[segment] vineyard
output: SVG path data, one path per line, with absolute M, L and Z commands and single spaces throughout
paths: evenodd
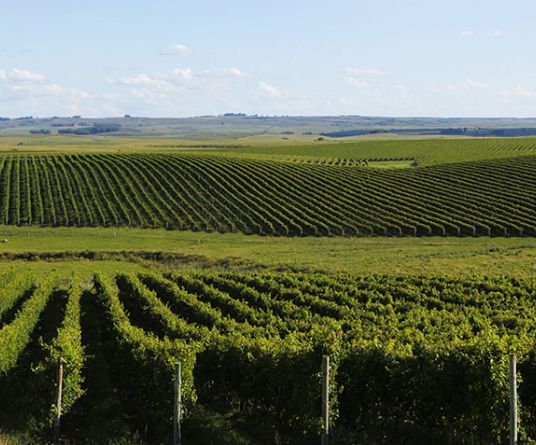
M 536 138 L 522 138 L 428 139 L 370 140 L 347 142 L 324 141 L 320 143 L 305 143 L 297 144 L 293 141 L 287 144 L 271 145 L 267 144 L 226 148 L 211 150 L 210 154 L 214 152 L 241 157 L 245 156 L 258 159 L 291 158 L 305 162 L 315 162 L 312 160 L 320 158 L 325 161 L 334 158 L 351 160 L 355 161 L 394 159 L 405 159 L 416 160 L 419 165 L 424 166 L 437 165 L 445 163 L 498 159 L 502 158 L 531 155 L 536 155 Z
M 74 226 L 115 226 L 225 232 L 285 236 L 428 236 L 536 236 L 536 183 L 533 172 L 536 166 L 536 157 L 529 156 L 412 168 L 385 170 L 362 167 L 298 164 L 281 161 L 256 160 L 219 156 L 176 154 L 74 154 L 70 155 L 7 155 L 0 157 L 0 222 L 9 225 Z
M 360 276 L 345 275 L 217 272 L 120 273 L 113 277 L 98 273 L 90 282 L 75 275 L 67 283 L 53 274 L 35 278 L 26 273 L 9 271 L 0 276 L 2 287 L 0 314 L 0 398 L 12 402 L 0 404 L 0 432 L 22 431 L 49 438 L 54 412 L 56 362 L 61 357 L 64 362 L 62 437 L 103 443 L 102 438 L 130 434 L 142 443 L 169 443 L 172 433 L 174 368 L 178 360 L 182 365 L 183 431 L 188 444 L 307 444 L 316 442 L 320 433 L 320 365 L 323 354 L 331 356 L 331 443 L 447 443 L 504 443 L 508 434 L 508 353 L 515 351 L 519 358 L 521 433 L 525 440 L 535 439 L 536 388 L 536 311 L 534 282 L 507 278 L 468 278 Z

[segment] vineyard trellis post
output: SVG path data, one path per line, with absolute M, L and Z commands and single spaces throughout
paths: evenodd
M 511 353 L 510 358 L 510 402 L 510 445 L 518 445 L 518 417 L 517 394 L 517 370 L 516 355 Z
M 329 375 L 330 367 L 329 356 L 325 355 L 322 358 L 322 428 L 321 445 L 328 445 L 329 435 Z
M 56 405 L 56 414 L 54 422 L 54 443 L 59 445 L 60 437 L 60 424 L 61 420 L 62 398 L 63 376 L 63 359 L 60 357 L 58 361 L 57 374 L 57 382 Z
M 182 445 L 181 426 L 181 385 L 182 381 L 181 372 L 181 362 L 179 361 L 176 365 L 175 369 L 174 392 L 174 422 L 173 445 Z

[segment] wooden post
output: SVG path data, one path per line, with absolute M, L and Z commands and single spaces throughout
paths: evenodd
M 62 397 L 63 375 L 63 360 L 61 357 L 58 362 L 57 375 L 57 384 L 56 407 L 56 416 L 54 422 L 54 443 L 59 445 L 60 437 L 60 426 L 62 403 Z
M 322 358 L 322 430 L 321 445 L 328 445 L 329 433 L 329 370 L 330 366 L 329 361 L 329 356 L 325 355 Z
M 511 353 L 510 358 L 510 441 L 510 445 L 518 445 L 518 433 L 517 390 L 517 376 L 516 355 Z
M 173 440 L 174 445 L 182 445 L 181 428 L 181 379 L 181 364 L 182 363 L 178 362 L 175 369 L 176 373 L 175 377 L 174 388 L 174 442 Z

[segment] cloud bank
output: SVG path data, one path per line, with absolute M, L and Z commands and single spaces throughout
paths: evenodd
M 160 55 L 173 56 L 183 56 L 183 57 L 191 55 L 192 53 L 191 49 L 186 46 L 182 44 L 176 44 L 168 46 L 165 50 L 159 52 Z

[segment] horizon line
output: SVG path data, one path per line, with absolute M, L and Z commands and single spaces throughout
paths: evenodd
M 250 114 L 238 112 L 229 112 L 230 113 L 182 116 L 138 116 L 127 114 L 120 116 L 100 116 L 102 117 L 81 115 L 61 116 L 57 115 L 47 116 L 35 116 L 31 115 L 21 116 L 0 116 L 0 119 L 19 120 L 29 120 L 80 119 L 178 119 L 223 118 L 252 118 L 256 117 L 265 118 L 353 118 L 378 119 L 437 119 L 452 120 L 456 119 L 479 120 L 498 120 L 502 119 L 525 120 L 536 119 L 536 116 L 528 116 L 524 117 L 516 116 L 442 116 L 404 115 L 375 115 L 353 114 L 338 114 L 312 115 L 298 114 L 294 115 L 284 114 Z

